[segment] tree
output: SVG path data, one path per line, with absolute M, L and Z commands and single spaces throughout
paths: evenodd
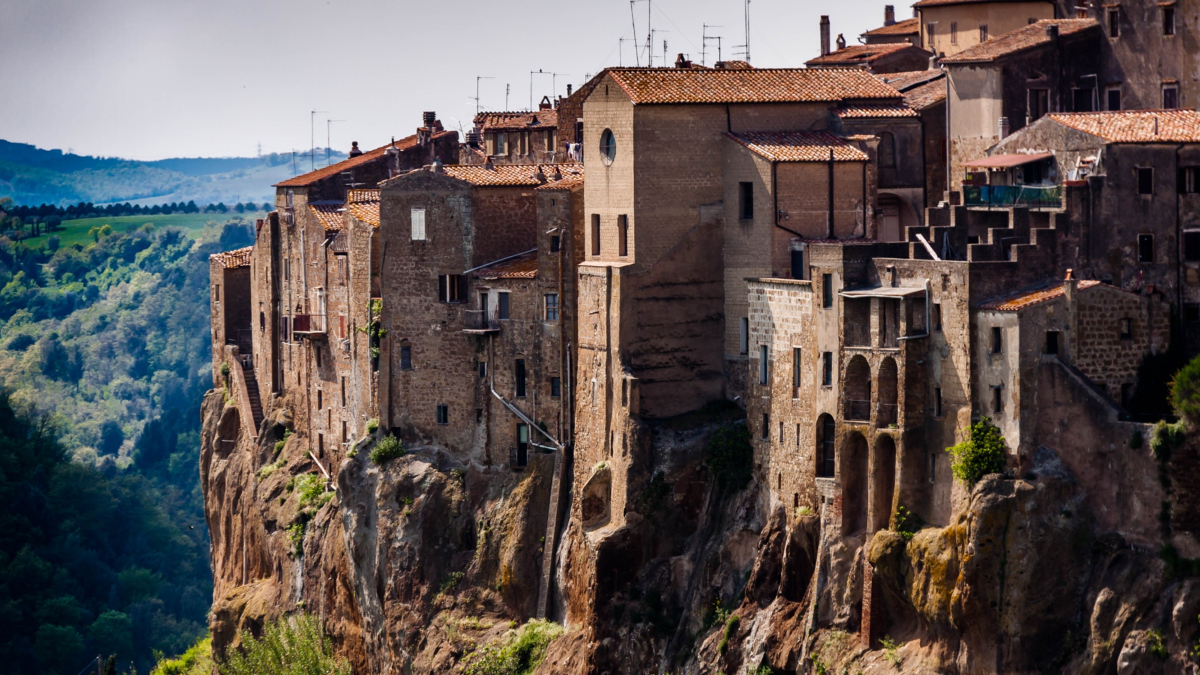
M 951 468 L 955 477 L 972 486 L 981 478 L 988 474 L 1003 472 L 1006 466 L 1007 456 L 1006 442 L 999 430 L 986 415 L 969 428 L 968 435 L 963 441 L 947 450 L 952 456 Z
M 1200 427 L 1200 357 L 1199 355 L 1177 372 L 1171 383 L 1171 401 L 1178 415 L 1184 419 L 1193 429 Z
M 67 672 L 73 668 L 77 669 L 79 658 L 83 651 L 83 638 L 74 627 L 43 624 L 37 630 L 34 647 L 39 659 L 44 667 L 54 672 Z
M 99 648 L 115 654 L 116 658 L 122 661 L 126 661 L 133 657 L 133 627 L 129 616 L 124 613 L 114 610 L 108 610 L 101 614 L 92 624 L 89 631 L 94 644 Z

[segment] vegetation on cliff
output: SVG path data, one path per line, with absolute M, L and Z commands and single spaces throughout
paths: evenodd
M 972 486 L 985 475 L 1004 472 L 1006 465 L 1007 453 L 1005 440 L 996 426 L 986 416 L 970 426 L 967 437 L 958 444 L 947 449 L 952 458 L 951 462 L 952 472 L 956 478 Z
M 463 671 L 464 675 L 526 675 L 535 671 L 544 658 L 547 647 L 552 640 L 564 632 L 561 625 L 549 621 L 532 619 L 518 629 L 513 629 L 501 639 L 482 647 L 467 658 Z
M 227 661 L 219 667 L 222 675 L 351 675 L 351 668 L 345 659 L 334 656 L 332 645 L 324 633 L 319 621 L 312 615 L 301 613 L 284 617 L 264 628 L 262 636 L 258 638 L 248 632 L 241 633 L 242 649 L 229 652 Z

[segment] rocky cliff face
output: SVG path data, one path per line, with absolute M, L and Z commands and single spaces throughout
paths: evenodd
M 663 425 L 647 429 L 629 474 L 626 513 L 620 528 L 585 524 L 583 499 L 574 500 L 556 551 L 550 616 L 568 629 L 550 644 L 539 673 L 928 673 L 1191 673 L 1190 651 L 1200 631 L 1200 584 L 1188 575 L 1199 565 L 1133 546 L 1096 524 L 1087 509 L 1088 491 L 1047 449 L 1021 478 L 988 477 L 975 486 L 946 528 L 924 528 L 908 537 L 890 530 L 852 538 L 836 537 L 822 512 L 791 518 L 754 483 L 738 491 L 721 490 L 706 468 L 703 455 L 713 424 Z M 302 435 L 290 435 L 287 408 L 277 403 L 253 442 L 236 434 L 237 414 L 216 391 L 205 399 L 201 476 L 212 540 L 216 586 L 212 628 L 217 649 L 237 647 L 239 629 L 254 629 L 283 613 L 301 609 L 319 615 L 340 650 L 360 673 L 458 673 L 476 651 L 537 614 L 554 457 L 536 454 L 523 472 L 460 465 L 437 447 L 408 447 L 408 455 L 377 466 L 367 457 L 369 445 L 335 467 L 319 467 Z M 328 470 L 336 491 L 327 497 L 296 487 Z

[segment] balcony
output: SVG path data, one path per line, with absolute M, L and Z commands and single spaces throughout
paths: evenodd
M 1020 207 L 1037 208 L 1062 208 L 1062 189 L 1060 185 L 1048 186 L 1022 185 L 983 185 L 977 186 L 963 185 L 964 204 L 969 207 L 1004 208 Z
M 478 334 L 497 333 L 500 331 L 501 323 L 495 311 L 475 310 L 464 310 L 464 325 L 463 332 L 470 334 Z
M 324 338 L 326 335 L 326 316 L 323 314 L 295 314 L 292 319 L 292 331 L 294 335 L 313 338 Z
M 870 401 L 866 400 L 845 399 L 845 419 L 848 421 L 853 421 L 870 422 Z

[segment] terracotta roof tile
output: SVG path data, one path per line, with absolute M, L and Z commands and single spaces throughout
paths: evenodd
M 1052 113 L 1047 117 L 1061 124 L 1098 137 L 1110 143 L 1200 143 L 1200 112 L 1192 110 L 1152 110 L 1148 111 L 1119 111 L 1088 113 Z
M 278 183 L 273 187 L 305 187 L 327 178 L 382 157 L 386 151 L 393 144 L 389 143 L 373 150 L 365 152 L 361 155 L 343 161 Z M 417 146 L 417 135 L 413 135 L 396 141 L 395 146 L 402 151 Z M 457 131 L 441 131 L 433 135 L 434 140 L 442 138 L 449 134 L 457 134 Z
M 571 176 L 582 176 L 583 164 L 547 164 L 545 165 L 497 165 L 491 168 L 480 165 L 445 165 L 442 170 L 447 175 L 481 187 L 537 187 L 552 181 L 556 167 L 564 178 Z
M 533 250 L 505 260 L 500 261 L 477 269 L 473 274 L 476 278 L 485 279 L 533 279 L 537 277 L 538 262 L 537 257 L 537 251 Z
M 918 113 L 907 105 L 900 104 L 892 105 L 877 105 L 845 106 L 834 109 L 834 114 L 842 118 L 894 118 L 917 117 Z
M 253 246 L 248 246 L 243 248 L 225 252 L 210 255 L 210 260 L 215 261 L 223 267 L 228 269 L 233 268 L 249 267 L 251 263 L 251 255 L 253 250 Z
M 1004 2 L 1026 2 L 1029 0 L 921 0 L 912 6 L 918 8 L 963 4 L 1001 3 Z
M 742 60 L 728 60 L 717 62 L 713 67 L 717 69 L 734 70 L 749 70 L 754 68 L 749 62 Z
M 485 131 L 533 130 L 543 128 L 557 128 L 557 109 L 545 109 L 531 112 L 483 112 L 476 115 L 473 122 Z
M 940 78 L 906 90 L 904 94 L 906 103 L 913 109 L 920 111 L 945 101 L 946 95 L 946 84 Z
M 346 208 L 349 213 L 360 221 L 378 228 L 380 224 L 380 193 L 378 189 L 371 190 L 348 190 Z
M 925 70 L 875 74 L 876 77 L 885 83 L 903 93 L 907 90 L 924 84 L 933 80 L 938 80 L 945 76 L 941 70 Z
M 348 232 L 344 231 L 339 231 L 334 237 L 330 243 L 329 248 L 330 251 L 336 254 L 348 254 L 350 249 L 350 240 Z
M 756 154 L 774 162 L 820 162 L 829 160 L 832 149 L 834 161 L 868 161 L 868 155 L 857 148 L 846 143 L 844 139 L 827 132 L 792 131 L 794 132 L 753 132 L 727 133 L 726 136 L 743 145 Z
M 618 85 L 628 94 L 635 104 L 678 104 L 800 102 L 829 102 L 858 99 L 900 99 L 900 93 L 862 70 L 852 69 L 749 69 L 745 70 L 652 68 L 614 68 L 607 71 Z
M 956 54 L 944 58 L 941 62 L 949 64 L 990 62 L 997 59 L 1050 43 L 1051 39 L 1046 32 L 1046 28 L 1051 25 L 1057 25 L 1060 38 L 1099 28 L 1099 23 L 1091 19 L 1055 19 L 1053 20 L 1041 20 L 966 49 Z
M 554 180 L 537 188 L 537 190 L 569 190 L 584 184 L 584 177 L 582 171 L 577 175 L 568 175 L 560 180 Z
M 1027 290 L 1011 296 L 979 305 L 981 309 L 999 311 L 1018 311 L 1034 305 L 1061 297 L 1065 291 L 1065 283 L 1059 282 L 1052 285 L 1032 290 Z M 1085 290 L 1100 285 L 1101 282 L 1093 280 L 1082 280 L 1077 282 L 1077 290 Z
M 847 66 L 861 64 L 868 64 L 881 58 L 905 50 L 917 50 L 932 57 L 932 53 L 906 42 L 865 45 L 852 45 L 823 56 L 812 59 L 806 62 L 807 67 L 832 65 Z
M 342 213 L 344 205 L 340 202 L 326 201 L 317 201 L 308 204 L 310 210 L 322 225 L 326 231 L 335 232 L 343 229 L 343 222 Z
M 872 36 L 894 36 L 919 34 L 919 24 L 917 18 L 911 18 L 909 19 L 897 22 L 889 26 L 885 26 L 868 31 L 863 35 Z

